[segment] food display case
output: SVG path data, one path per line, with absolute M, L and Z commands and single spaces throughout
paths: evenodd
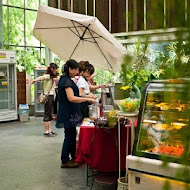
M 0 122 L 5 121 L 15 120 L 18 119 L 17 108 L 17 87 L 16 68 L 16 52 L 12 50 L 0 50 Z
M 132 155 L 127 156 L 127 166 L 129 190 L 140 190 L 144 189 L 149 190 L 156 189 L 162 190 L 163 188 L 172 190 L 176 189 L 180 190 L 190 188 L 190 125 L 189 127 L 190 121 L 189 119 L 190 115 L 190 79 L 171 79 L 169 80 L 161 80 L 153 81 L 146 86 L 141 101 L 138 120 L 137 129 Z
M 44 104 L 41 104 L 37 102 L 37 99 L 42 92 L 43 94 L 43 81 L 39 81 L 34 84 L 35 85 L 34 88 L 35 89 L 34 93 L 34 97 L 35 111 L 35 116 L 43 116 L 44 114 Z M 34 77 L 35 79 L 39 77 L 40 76 L 45 75 L 43 74 L 47 71 L 47 67 L 45 66 L 35 66 L 34 69 Z

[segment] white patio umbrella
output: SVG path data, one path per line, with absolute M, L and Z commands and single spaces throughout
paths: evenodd
M 53 52 L 66 62 L 69 59 L 74 59 L 77 61 L 88 61 L 96 67 L 108 70 L 115 71 L 120 70 L 120 66 L 123 58 L 127 51 L 110 33 L 101 23 L 96 17 L 88 16 L 84 15 L 61 10 L 45 6 L 40 5 L 38 11 L 36 22 L 33 31 L 33 35 L 40 41 L 48 47 Z

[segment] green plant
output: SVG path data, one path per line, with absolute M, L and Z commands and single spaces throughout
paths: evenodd
M 185 40 L 187 41 L 183 41 L 173 42 L 168 45 L 167 49 L 169 53 L 170 54 L 165 55 L 160 61 L 160 65 L 159 66 L 164 72 L 161 73 L 160 78 L 164 79 L 175 78 L 190 78 L 190 69 L 189 71 L 190 65 L 190 39 Z
M 163 71 L 159 69 L 157 65 L 152 62 L 150 58 L 151 57 L 153 56 L 153 53 L 149 47 L 148 49 L 148 43 L 142 44 L 140 40 L 139 40 L 137 44 L 133 46 L 128 50 L 131 50 L 132 56 L 126 55 L 123 62 L 121 66 L 121 73 L 120 71 L 122 81 L 124 86 L 130 86 L 133 90 L 134 86 L 136 86 L 140 89 L 142 89 L 148 81 L 155 78 L 158 79 L 160 75 Z

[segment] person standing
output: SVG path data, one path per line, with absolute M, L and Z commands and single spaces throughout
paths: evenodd
M 81 61 L 80 60 L 79 65 L 84 65 L 82 75 L 78 80 L 77 83 L 78 89 L 79 87 L 79 92 L 80 96 L 84 96 L 97 98 L 97 97 L 90 92 L 99 88 L 104 88 L 107 86 L 105 85 L 93 85 L 88 81 L 91 80 L 95 70 L 92 64 L 91 64 L 87 61 Z M 80 105 L 82 115 L 83 119 L 89 117 L 89 107 L 87 106 L 91 105 L 87 102 L 82 102 Z
M 58 77 L 54 79 L 56 85 L 55 90 L 55 96 L 53 104 L 53 115 L 52 119 L 55 120 L 57 119 L 57 111 L 58 97 L 58 89 L 59 75 Z
M 60 78 L 58 85 L 58 94 L 59 106 L 56 123 L 56 127 L 59 128 L 64 128 L 64 133 L 65 135 L 62 148 L 61 157 L 61 168 L 71 168 L 78 167 L 78 163 L 75 162 L 76 144 L 76 126 L 80 124 L 82 120 L 80 109 L 80 105 L 79 103 L 87 101 L 93 103 L 95 100 L 91 98 L 79 97 L 79 90 L 77 86 L 73 80 L 71 79 L 73 78 L 77 75 L 79 71 L 79 66 L 77 61 L 71 59 L 67 61 L 62 70 L 63 74 Z M 70 158 L 69 156 L 71 156 L 71 160 Z
M 50 65 L 47 70 L 47 72 L 43 75 L 33 80 L 32 83 L 33 84 L 38 81 L 44 81 L 44 85 L 43 90 L 44 90 L 44 94 L 48 95 L 47 101 L 46 102 L 44 106 L 44 116 L 43 120 L 44 128 L 44 136 L 47 137 L 54 137 L 57 135 L 56 133 L 52 131 L 51 126 L 52 114 L 53 104 L 55 93 L 56 83 L 55 85 L 54 78 L 58 77 L 57 76 L 58 70 L 58 66 L 54 63 L 50 63 Z

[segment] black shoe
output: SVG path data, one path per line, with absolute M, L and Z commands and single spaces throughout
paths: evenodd
M 44 133 L 44 136 L 47 137 L 54 137 L 56 136 L 51 133 Z
M 51 130 L 51 134 L 55 135 L 56 137 L 58 134 L 52 131 Z

